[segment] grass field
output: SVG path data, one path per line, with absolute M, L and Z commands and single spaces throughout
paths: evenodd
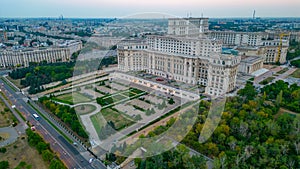
M 145 93 L 143 94 L 147 94 L 147 93 L 138 89 L 134 88 L 130 88 L 130 89 L 123 91 L 121 91 L 115 94 L 109 94 L 99 98 L 100 100 L 100 102 L 98 102 L 101 106 L 105 106 L 110 105 L 117 102 L 128 99 L 128 100 L 134 98 L 139 95 Z
M 1 99 L 0 100 L 0 127 L 5 127 L 9 126 L 14 122 L 12 121 L 16 120 L 12 113 L 10 111 Z
M 294 72 L 289 76 L 296 78 L 300 78 L 300 68 L 299 68 Z
M 88 114 L 91 113 L 96 110 L 96 107 L 92 105 L 82 105 L 80 106 L 76 106 L 75 109 L 76 113 L 78 113 L 80 115 Z
M 264 85 L 268 84 L 269 83 L 276 78 L 274 77 L 269 77 L 267 78 L 259 83 L 259 84 Z
M 116 130 L 120 130 L 124 128 L 133 124 L 134 124 L 134 121 L 132 121 L 129 119 L 125 117 L 120 113 L 111 109 L 107 108 L 109 109 L 105 109 L 101 110 L 101 112 L 93 116 L 91 116 L 91 120 L 98 134 L 101 130 L 101 128 L 106 121 L 111 121 L 115 124 Z M 102 117 L 101 115 L 102 113 Z M 104 118 L 105 120 L 104 122 Z
M 289 70 L 288 68 L 285 68 L 277 72 L 277 74 L 282 74 Z
M 125 99 L 127 98 L 129 97 L 127 97 L 122 94 L 116 94 L 112 96 L 107 96 L 107 95 L 102 97 L 101 99 L 102 99 L 101 105 L 103 106 L 113 104 L 111 103 L 115 103 Z
M 131 88 L 130 91 L 136 94 L 140 94 L 144 92 L 144 91 L 134 88 Z
M 27 140 L 27 136 L 24 135 L 19 137 L 17 141 L 13 144 L 5 147 L 8 151 L 4 154 L 0 153 L 0 161 L 8 161 L 9 163 L 10 168 L 16 168 L 19 164 L 21 161 L 26 162 L 27 166 L 23 168 L 26 168 L 30 166 L 32 166 L 29 168 L 36 169 L 48 169 L 49 165 L 44 162 L 41 155 L 38 153 L 36 149 L 29 146 Z
M 87 102 L 91 101 L 91 99 L 87 97 L 80 93 L 76 92 L 72 93 L 69 93 L 61 95 L 58 96 L 54 98 L 54 100 L 64 103 L 71 104 L 75 104 Z
M 96 114 L 90 117 L 94 127 L 97 133 L 100 133 L 101 131 L 102 126 L 103 128 L 103 124 L 105 124 L 105 120 L 104 120 L 102 115 L 99 113 Z

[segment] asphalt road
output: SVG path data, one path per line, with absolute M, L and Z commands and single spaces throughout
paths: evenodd
M 60 158 L 66 165 L 69 168 L 80 168 L 84 169 L 103 168 L 107 168 L 101 163 L 96 163 L 97 167 L 92 166 L 78 151 L 72 144 L 67 141 L 63 138 L 59 132 L 57 132 L 41 115 L 39 121 L 33 118 L 32 113 L 40 114 L 25 102 L 26 97 L 19 92 L 15 92 L 5 83 L 0 78 L 0 87 L 4 93 L 12 103 L 16 105 L 17 109 L 18 109 L 24 114 L 26 119 L 32 124 L 36 126 L 36 130 L 42 135 L 46 142 L 50 143 L 51 148 L 55 151 Z

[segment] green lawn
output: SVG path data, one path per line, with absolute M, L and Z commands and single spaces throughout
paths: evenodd
M 90 117 L 94 127 L 97 133 L 100 133 L 101 129 L 102 128 L 105 121 L 101 118 L 103 118 L 101 114 L 99 113 Z
M 76 113 L 80 115 L 88 114 L 91 113 L 96 110 L 96 106 L 92 105 L 83 105 L 79 106 L 76 106 L 75 109 Z
M 269 77 L 267 78 L 259 83 L 259 84 L 264 85 L 268 84 L 269 83 L 276 78 L 274 77 Z
M 91 101 L 91 99 L 80 93 L 76 92 L 72 93 L 69 93 L 61 95 L 58 96 L 53 99 L 54 100 L 64 103 L 71 104 L 75 104 L 87 102 Z
M 137 97 L 135 96 L 139 95 L 143 93 L 146 94 L 145 92 L 135 88 L 130 88 L 129 90 L 121 91 L 114 94 L 108 94 L 102 97 L 98 98 L 97 99 L 98 104 L 102 105 L 100 106 L 105 106 L 110 105 L 117 102 L 127 99 L 131 99 Z
M 115 102 L 120 101 L 127 98 L 127 97 L 124 96 L 120 94 L 119 94 L 112 96 L 112 97 L 114 101 Z
M 282 74 L 289 70 L 288 68 L 285 68 L 277 72 L 277 74 Z
M 117 94 L 112 96 L 106 97 L 105 95 L 102 99 L 102 103 L 101 101 L 102 105 L 101 103 L 102 106 L 107 105 L 109 105 L 116 102 L 126 99 L 127 97 L 124 96 L 120 94 Z
M 289 76 L 296 78 L 300 78 L 300 68 L 299 68 L 294 72 Z
M 131 88 L 130 91 L 136 94 L 140 94 L 144 92 L 144 91 L 134 88 Z
M 104 118 L 106 122 L 111 121 L 115 124 L 116 130 L 121 130 L 127 126 L 134 124 L 134 121 L 132 121 L 129 119 L 123 116 L 122 113 L 115 111 L 109 108 L 101 110 L 101 112 L 95 115 L 91 116 L 91 120 L 98 134 L 100 132 L 101 128 L 105 122 L 103 122 L 105 121 L 101 118 Z M 101 116 L 102 113 L 102 117 Z

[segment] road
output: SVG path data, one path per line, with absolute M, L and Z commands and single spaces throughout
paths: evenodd
M 33 113 L 39 114 L 30 106 L 26 103 L 27 98 L 19 92 L 15 92 L 0 78 L 1 90 L 13 104 L 15 104 L 17 109 L 21 111 L 27 120 L 36 127 L 36 129 L 42 136 L 46 142 L 50 143 L 51 148 L 53 149 L 68 168 L 80 168 L 85 169 L 102 168 L 106 168 L 104 164 L 98 162 L 93 164 L 89 164 L 88 159 L 84 158 L 74 146 L 70 143 L 57 131 L 41 116 L 39 121 L 35 120 L 32 115 Z M 92 166 L 97 165 L 96 167 Z

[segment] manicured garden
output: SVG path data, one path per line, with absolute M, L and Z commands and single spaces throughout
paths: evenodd
M 91 101 L 91 99 L 84 95 L 78 92 L 72 92 L 74 93 L 69 93 L 61 95 L 54 97 L 51 98 L 52 100 L 57 101 L 59 102 L 73 105 L 74 104 L 83 103 Z

